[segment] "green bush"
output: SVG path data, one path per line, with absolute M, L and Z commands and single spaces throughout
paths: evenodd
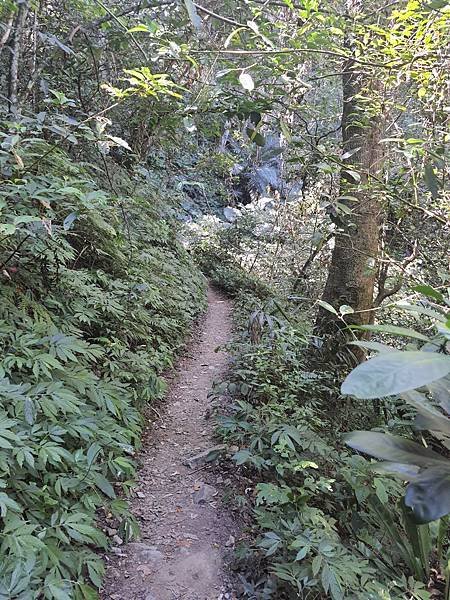
M 339 431 L 346 428 L 344 412 L 336 406 L 338 392 L 334 374 L 309 370 L 307 363 L 308 326 L 296 319 L 294 310 L 276 300 L 270 313 L 258 308 L 252 314 L 245 329 L 242 325 L 231 348 L 234 359 L 232 372 L 216 391 L 230 395 L 235 399 L 230 412 L 220 419 L 219 432 L 230 444 L 239 447 L 233 458 L 243 474 L 253 480 L 253 492 L 237 499 L 251 507 L 254 523 L 250 544 L 238 551 L 247 579 L 244 585 L 244 596 L 255 599 L 313 597 L 376 599 L 429 598 L 425 583 L 413 577 L 414 552 L 404 527 L 400 502 L 403 486 L 381 474 L 374 473 L 370 462 L 359 456 L 353 456 L 342 446 Z M 277 309 L 277 304 L 289 318 L 289 323 Z
M 39 124 L 31 120 L 16 126 L 13 134 L 3 135 L 0 163 L 5 180 L 0 193 L 0 352 L 0 456 L 1 474 L 0 513 L 3 524 L 0 534 L 2 561 L 0 572 L 0 598 L 95 598 L 104 568 L 94 549 L 107 547 L 107 539 L 97 525 L 98 518 L 115 519 L 125 540 L 137 533 L 137 525 L 127 510 L 126 496 L 135 473 L 134 452 L 139 443 L 141 420 L 139 408 L 161 396 L 165 388 L 159 374 L 172 364 L 173 355 L 181 346 L 192 321 L 204 306 L 205 281 L 177 239 L 175 226 L 160 215 L 160 198 L 150 186 L 141 186 L 133 196 L 116 196 L 101 188 L 87 168 L 76 166 L 65 152 L 48 144 L 41 136 Z

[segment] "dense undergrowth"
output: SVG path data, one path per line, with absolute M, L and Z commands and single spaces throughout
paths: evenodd
M 443 592 L 443 581 L 433 580 L 446 560 L 446 546 L 443 542 L 447 521 L 423 525 L 414 524 L 403 502 L 404 485 L 381 471 L 374 470 L 373 461 L 355 453 L 345 446 L 343 434 L 360 427 L 363 414 L 365 430 L 383 431 L 387 425 L 391 433 L 417 436 L 413 429 L 414 412 L 397 398 L 370 403 L 341 395 L 340 386 L 348 369 L 348 364 L 324 364 L 312 342 L 313 311 L 305 309 L 304 299 L 288 292 L 286 285 L 272 285 L 240 263 L 244 248 L 252 244 L 250 233 L 238 221 L 236 225 L 203 229 L 203 235 L 197 231 L 194 245 L 201 264 L 222 288 L 235 298 L 236 318 L 234 339 L 229 348 L 233 358 L 233 367 L 226 380 L 217 386 L 216 393 L 232 398 L 229 411 L 219 419 L 218 434 L 231 445 L 239 447 L 233 459 L 247 483 L 237 492 L 236 503 L 251 514 L 251 524 L 237 550 L 237 569 L 242 580 L 242 596 L 254 599 L 284 598 L 383 599 L 428 599 Z
M 2 559 L 0 598 L 95 598 L 104 568 L 94 549 L 108 546 L 108 540 L 99 527 L 98 520 L 115 519 L 124 540 L 137 533 L 137 526 L 127 508 L 126 497 L 135 473 L 134 453 L 139 444 L 142 409 L 163 394 L 162 371 L 171 366 L 174 355 L 183 343 L 192 321 L 204 307 L 205 280 L 177 238 L 177 225 L 169 216 L 167 197 L 175 192 L 141 175 L 129 175 L 105 156 L 102 169 L 73 160 L 65 151 L 45 140 L 45 123 L 24 118 L 13 134 L 2 136 L 0 162 L 4 179 L 0 197 L 1 222 L 0 233 L 4 247 L 0 286 L 0 367 L 2 407 L 0 437 L 1 490 L 0 508 L 4 526 L 0 535 Z M 108 187 L 115 172 L 120 189 Z
M 306 359 L 308 326 L 291 312 L 291 323 L 286 322 L 276 309 L 275 314 L 253 313 L 252 320 L 264 321 L 257 340 L 246 332 L 231 347 L 237 364 L 225 389 L 235 397 L 231 412 L 220 420 L 219 433 L 240 449 L 233 458 L 255 481 L 254 493 L 240 498 L 253 510 L 255 538 L 238 552 L 244 574 L 248 568 L 244 598 L 303 598 L 327 596 L 334 598 L 428 598 L 425 584 L 407 576 L 408 545 L 400 507 L 395 508 L 402 495 L 402 485 L 371 472 L 369 461 L 344 449 L 340 434 L 356 426 L 359 408 L 338 397 L 336 375 L 329 373 L 309 370 Z M 366 416 L 366 427 L 381 425 L 381 417 L 374 412 Z M 255 578 L 253 572 L 255 564 L 261 564 L 261 573 Z M 246 315 L 255 299 L 247 299 Z
M 235 462 L 252 483 L 242 498 L 253 518 L 247 546 L 240 551 L 244 598 L 357 598 L 374 600 L 450 598 L 450 569 L 446 515 L 450 514 L 450 447 L 448 249 L 448 81 L 449 0 L 414 0 L 384 3 L 316 0 L 179 1 L 155 0 L 4 0 L 0 2 L 0 534 L 0 599 L 95 599 L 104 567 L 96 553 L 109 543 L 102 530 L 117 530 L 124 541 L 137 532 L 125 500 L 133 480 L 143 410 L 165 392 L 161 373 L 170 366 L 194 319 L 204 306 L 205 275 L 236 299 L 236 338 L 231 348 L 235 366 L 224 386 L 235 404 L 220 426 L 220 434 L 238 449 Z M 362 347 L 381 354 L 360 365 L 370 373 L 382 364 L 369 386 L 365 371 L 357 371 L 347 397 L 340 388 L 355 355 L 364 360 Z M 372 468 L 370 459 L 355 455 L 356 450 L 398 466 L 401 484 Z M 413 350 L 384 356 L 406 346 L 403 337 L 386 349 L 386 337 L 405 332 Z M 383 382 L 407 383 L 407 388 L 382 386 L 387 400 L 376 391 L 384 368 L 390 372 Z M 395 306 L 399 299 L 421 302 L 400 315 Z M 372 321 L 385 323 L 387 330 L 373 329 Z M 350 439 L 340 434 L 365 427 Z M 382 437 L 386 429 L 403 437 Z

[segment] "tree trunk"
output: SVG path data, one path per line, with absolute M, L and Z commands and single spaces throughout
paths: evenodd
M 0 55 L 5 45 L 8 41 L 10 34 L 12 30 L 14 19 L 14 14 L 12 14 L 7 17 L 5 21 L 2 25 L 3 29 L 3 32 L 0 38 Z
M 352 210 L 351 214 L 345 215 L 337 233 L 327 280 L 322 299 L 332 305 L 339 313 L 339 306 L 349 305 L 356 312 L 345 315 L 345 322 L 358 325 L 370 324 L 373 320 L 373 301 L 376 276 L 380 226 L 382 221 L 382 211 L 377 183 L 372 177 L 381 172 L 383 155 L 380 143 L 383 129 L 383 117 L 379 99 L 379 86 L 373 76 L 365 76 L 352 60 L 344 64 L 342 130 L 343 134 L 344 165 L 341 170 L 340 201 Z M 334 335 L 332 351 L 336 351 L 336 333 L 343 330 L 344 321 L 325 308 L 320 308 L 316 324 L 317 333 L 321 336 Z M 356 359 L 361 360 L 364 355 L 360 348 L 355 351 Z
M 11 55 L 9 68 L 8 91 L 8 98 L 9 110 L 11 114 L 16 115 L 18 111 L 18 78 L 19 64 L 22 42 L 22 36 L 29 8 L 28 6 L 28 2 L 25 1 L 19 5 L 19 7 L 15 22 L 14 32 L 11 44 Z

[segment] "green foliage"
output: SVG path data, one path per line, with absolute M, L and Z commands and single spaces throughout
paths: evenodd
M 226 292 L 229 296 L 234 297 L 243 292 L 248 292 L 262 299 L 267 298 L 271 293 L 270 286 L 259 277 L 246 269 L 237 261 L 238 248 L 245 240 L 245 233 L 233 227 L 225 227 L 216 219 L 205 219 L 200 224 L 196 224 L 195 229 L 186 231 L 190 236 L 190 243 L 195 257 L 201 269 L 215 284 Z
M 446 453 L 450 445 L 450 428 L 448 416 L 450 412 L 449 374 L 450 368 L 450 358 L 447 353 L 450 332 L 446 312 L 438 305 L 434 304 L 436 335 L 423 341 L 423 336 L 417 332 L 404 331 L 386 326 L 378 326 L 379 330 L 415 338 L 422 342 L 420 349 L 401 351 L 395 351 L 388 347 L 380 349 L 380 354 L 356 367 L 347 377 L 342 386 L 343 393 L 352 394 L 360 398 L 376 398 L 382 395 L 400 394 L 401 399 L 416 410 L 415 427 L 421 430 L 428 430 L 435 439 L 433 443 L 435 450 L 402 437 L 370 431 L 359 431 L 346 435 L 346 441 L 349 446 L 387 462 L 381 464 L 382 469 L 410 482 L 406 490 L 405 505 L 411 509 L 416 523 L 426 523 L 438 519 L 450 513 L 450 467 Z M 420 290 L 439 302 L 450 304 L 436 289 L 421 286 Z
M 255 482 L 251 498 L 257 539 L 248 553 L 269 577 L 246 582 L 245 595 L 254 598 L 429 598 L 430 575 L 445 572 L 446 526 L 416 525 L 402 502 L 402 485 L 387 476 L 394 467 L 412 476 L 405 501 L 424 522 L 448 508 L 448 472 L 442 467 L 448 447 L 448 390 L 438 377 L 448 373 L 447 315 L 436 307 L 444 293 L 422 284 L 448 282 L 448 172 L 448 0 L 374 4 L 308 0 L 226 2 L 210 11 L 189 0 L 158 10 L 157 1 L 82 0 L 49 2 L 3 0 L 0 4 L 0 85 L 6 113 L 0 132 L 0 438 L 1 598 L 94 598 L 103 569 L 93 550 L 107 543 L 96 523 L 115 517 L 120 523 L 124 540 L 137 530 L 124 501 L 132 481 L 141 420 L 139 409 L 165 392 L 160 373 L 170 365 L 190 323 L 203 305 L 204 281 L 180 241 L 170 215 L 183 213 L 195 234 L 191 244 L 198 263 L 208 276 L 241 303 L 243 290 L 258 299 L 247 323 L 239 314 L 235 362 L 226 387 L 237 407 L 222 423 L 222 434 L 239 447 L 235 461 Z M 407 396 L 367 404 L 338 394 L 339 370 L 330 374 L 307 365 L 308 313 L 316 305 L 331 311 L 344 328 L 358 308 L 349 297 L 318 303 L 334 235 L 361 213 L 358 198 L 366 188 L 367 168 L 358 162 L 358 149 L 342 149 L 342 65 L 347 75 L 356 75 L 354 125 L 364 134 L 372 118 L 385 111 L 386 134 L 372 154 L 384 154 L 384 171 L 368 183 L 381 204 L 371 216 L 380 240 L 379 253 L 362 268 L 376 275 L 377 305 L 413 280 L 433 302 L 409 307 L 411 313 L 440 321 L 438 333 L 431 338 L 428 319 L 419 332 L 403 321 L 394 326 L 368 326 L 368 334 L 401 335 L 426 344 L 399 350 L 375 340 L 358 344 L 381 354 L 354 372 L 343 389 L 363 397 L 401 393 Z M 282 184 L 270 200 L 237 208 L 226 186 L 238 184 L 235 166 L 259 167 L 269 158 L 279 160 Z M 386 414 L 393 434 L 388 443 L 379 430 L 355 439 L 360 449 L 371 446 L 392 464 L 376 466 L 343 450 L 340 431 L 361 427 L 381 429 Z M 203 213 L 218 215 L 229 204 L 239 216 L 225 224 L 212 216 L 192 224 Z M 410 441 L 411 411 L 431 450 Z M 340 172 L 351 178 L 354 193 L 341 195 Z M 299 295 L 289 303 L 272 300 L 275 293 Z M 270 155 L 270 136 L 281 138 L 275 154 Z M 394 450 L 408 464 L 392 465 Z
M 231 412 L 220 419 L 219 432 L 231 444 L 239 448 L 234 458 L 242 473 L 254 481 L 254 490 L 245 501 L 253 508 L 255 541 L 239 553 L 248 569 L 247 595 L 252 598 L 295 598 L 318 594 L 337 599 L 350 597 L 361 598 L 430 598 L 424 584 L 429 562 L 424 566 L 408 532 L 401 505 L 402 486 L 382 473 L 374 473 L 372 465 L 361 457 L 353 457 L 341 447 L 339 432 L 345 425 L 345 419 L 341 423 L 337 406 L 330 414 L 327 405 L 337 394 L 333 375 L 308 369 L 306 358 L 308 328 L 292 307 L 277 300 L 251 312 L 246 331 L 241 325 L 241 333 L 231 347 L 234 358 L 234 367 L 228 379 L 217 391 L 235 397 Z M 257 563 L 268 573 L 268 579 L 255 580 L 254 570 Z M 399 564 L 406 575 L 398 577 Z M 282 314 L 289 314 L 289 323 Z
M 0 501 L 2 566 L 0 576 L 0 596 L 6 598 L 93 599 L 103 577 L 103 564 L 94 549 L 106 549 L 108 542 L 97 521 L 114 518 L 125 541 L 137 533 L 137 526 L 124 501 L 135 475 L 134 449 L 140 445 L 141 417 L 138 409 L 162 396 L 165 388 L 160 376 L 182 344 L 191 323 L 204 305 L 204 280 L 177 239 L 174 224 L 161 216 L 161 196 L 141 178 L 123 185 L 136 191 L 131 197 L 104 190 L 88 168 L 76 165 L 62 149 L 52 146 L 42 136 L 42 122 L 27 118 L 16 124 L 8 123 L 0 154 L 0 163 L 4 179 L 0 195 L 0 295 L 0 402 Z
M 131 85 L 125 89 L 116 88 L 110 85 L 104 84 L 104 88 L 113 96 L 119 99 L 124 99 L 136 95 L 140 97 L 152 97 L 157 98 L 161 95 L 165 95 L 180 99 L 181 95 L 174 90 L 182 88 L 171 81 L 165 73 L 152 73 L 148 67 L 142 67 L 138 69 L 125 69 L 124 72 L 127 76 L 120 80 L 125 81 Z

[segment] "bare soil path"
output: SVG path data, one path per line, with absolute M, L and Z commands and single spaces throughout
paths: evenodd
M 107 573 L 102 599 L 107 600 L 217 600 L 235 597 L 231 590 L 229 578 L 224 566 L 234 538 L 236 526 L 231 515 L 223 506 L 221 500 L 224 490 L 221 478 L 214 475 L 201 457 L 201 453 L 218 444 L 213 438 L 213 422 L 209 418 L 210 405 L 207 395 L 213 383 L 227 369 L 227 354 L 216 349 L 228 341 L 231 335 L 230 304 L 217 292 L 211 288 L 208 293 L 208 311 L 187 355 L 180 360 L 166 399 L 166 408 L 160 419 L 150 427 L 140 459 L 142 464 L 136 495 L 132 503 L 132 511 L 140 522 L 142 535 L 139 541 L 117 546 L 107 560 Z M 187 465 L 192 457 L 197 457 Z

